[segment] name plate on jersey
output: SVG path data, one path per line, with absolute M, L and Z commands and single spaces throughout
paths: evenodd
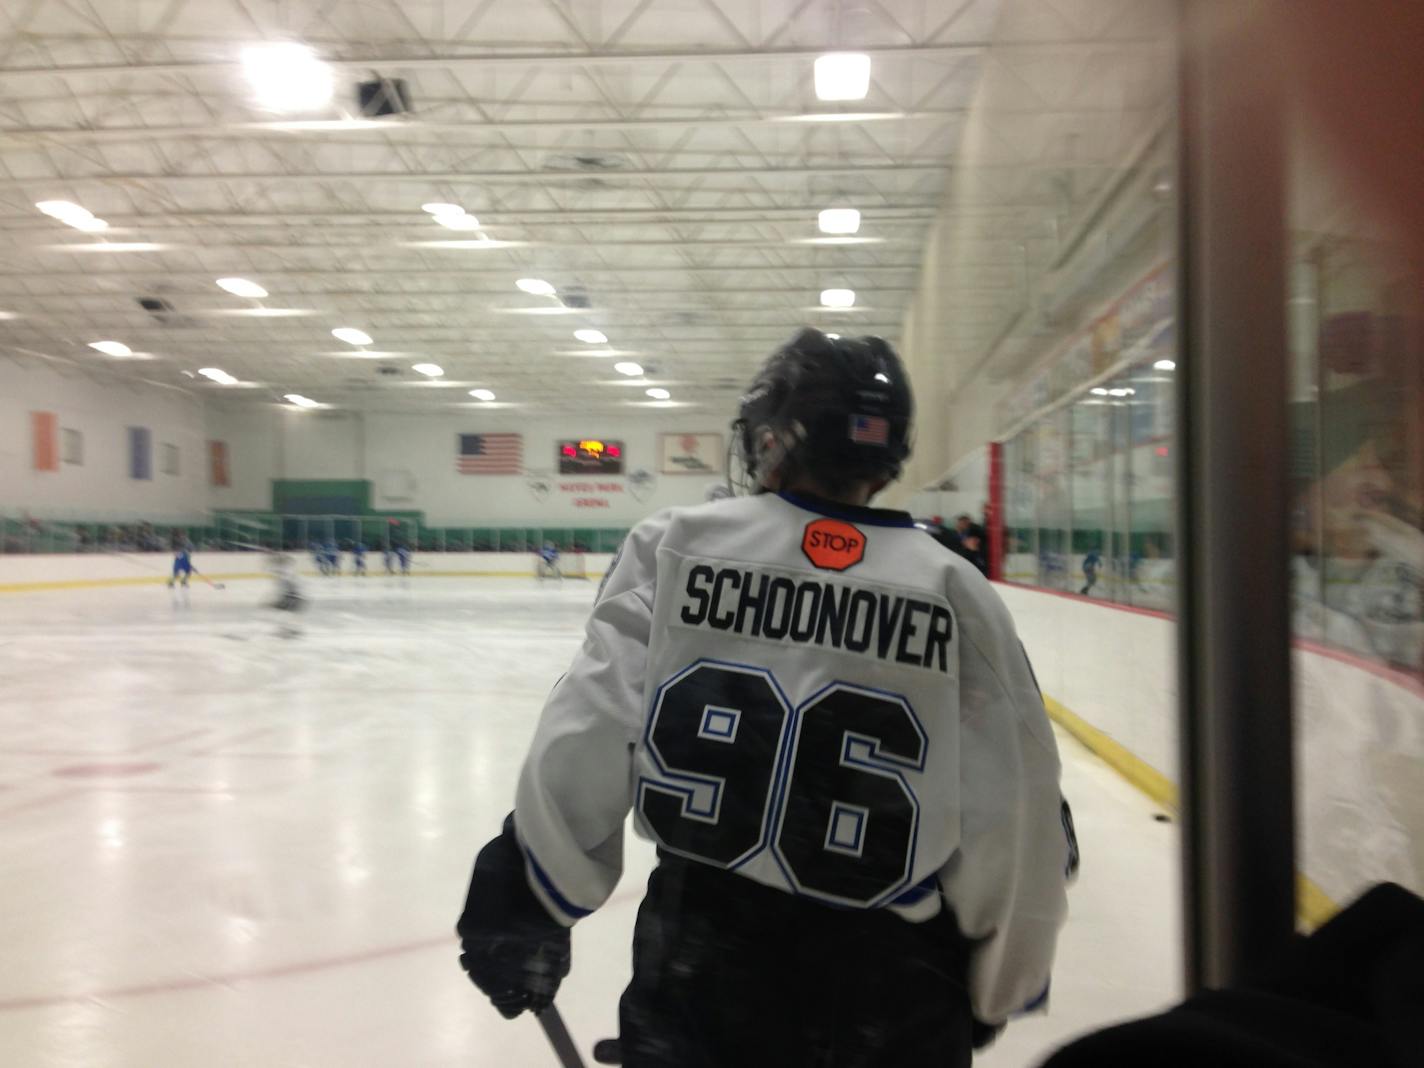
M 670 617 L 672 625 L 714 631 L 770 642 L 801 644 L 857 654 L 947 674 L 955 660 L 950 648 L 954 638 L 954 618 L 947 602 L 928 593 L 753 565 L 687 558 L 679 566 L 677 599 Z

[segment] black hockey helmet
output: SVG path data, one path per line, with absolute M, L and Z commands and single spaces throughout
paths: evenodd
M 733 425 L 734 439 L 748 481 L 758 487 L 773 470 L 781 470 L 785 480 L 803 472 L 834 493 L 858 481 L 894 480 L 910 452 L 913 399 L 907 375 L 894 349 L 880 337 L 832 338 L 813 328 L 803 328 L 793 339 L 770 356 L 740 401 L 738 417 Z

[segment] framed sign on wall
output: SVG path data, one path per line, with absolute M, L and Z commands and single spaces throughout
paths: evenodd
M 660 471 L 664 474 L 720 474 L 724 471 L 725 455 L 723 435 L 718 433 L 663 433 L 659 438 Z

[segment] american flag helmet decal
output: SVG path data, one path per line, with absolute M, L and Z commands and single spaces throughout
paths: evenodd
M 850 415 L 849 438 L 855 444 L 886 446 L 889 440 L 889 421 L 883 417 L 863 414 Z

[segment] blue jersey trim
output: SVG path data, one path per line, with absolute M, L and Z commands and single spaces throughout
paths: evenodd
M 1047 1003 L 1049 995 L 1051 983 L 1044 986 L 1044 988 L 1040 994 L 1029 1002 L 1024 1007 L 1020 1012 L 1025 1013 L 1033 1012 L 1041 1008 Z
M 559 891 L 532 853 L 526 849 L 525 854 L 528 860 L 530 867 L 541 887 L 556 906 L 567 915 L 575 919 L 580 919 L 591 914 L 592 910 L 579 908 L 571 903 Z
M 850 522 L 883 527 L 914 528 L 913 518 L 907 513 L 894 510 L 863 507 L 801 496 L 784 491 L 778 491 L 776 495 L 794 506 L 813 513 Z

